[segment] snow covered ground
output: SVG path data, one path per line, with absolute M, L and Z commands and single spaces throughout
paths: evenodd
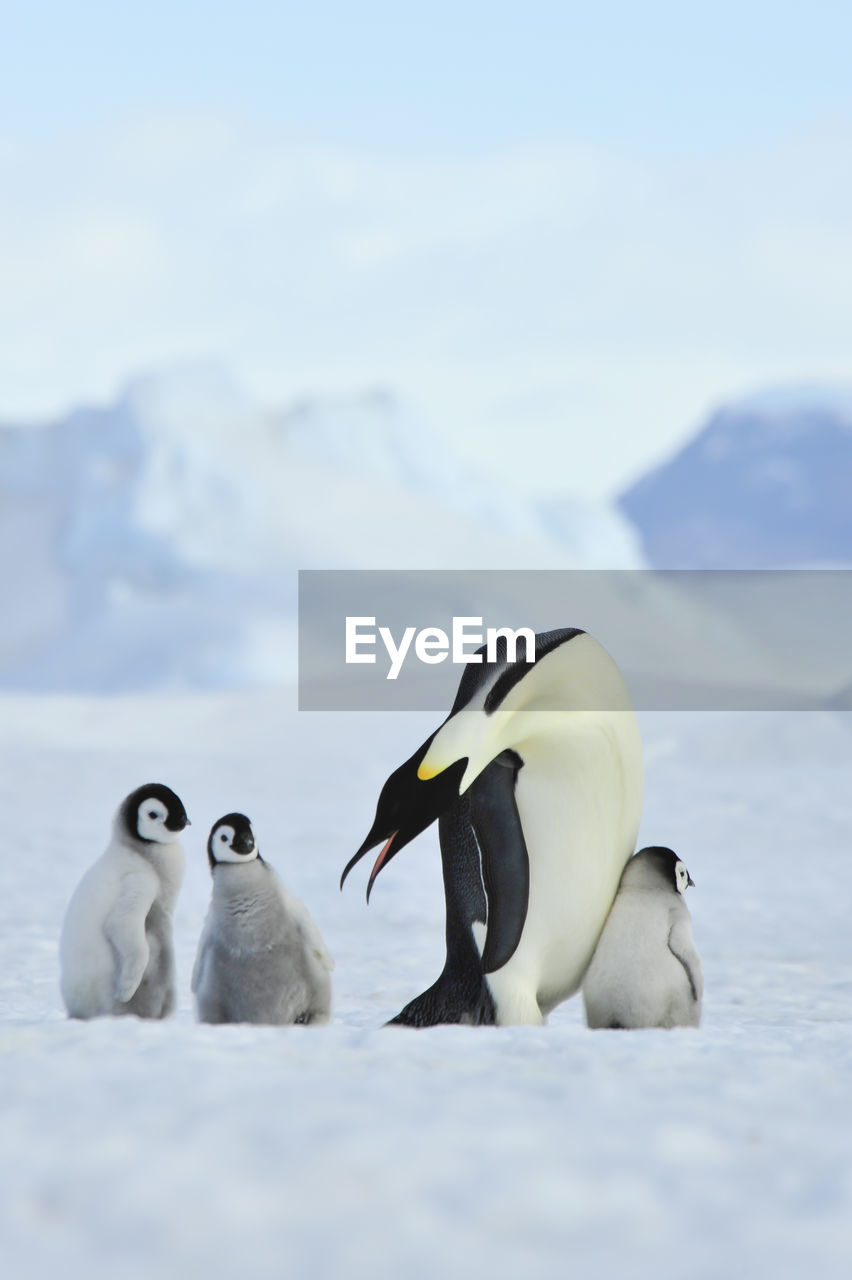
M 442 959 L 442 900 L 434 832 L 422 837 L 383 872 L 367 908 L 362 867 L 339 893 L 339 871 L 366 833 L 383 779 L 434 726 L 430 716 L 297 714 L 293 692 L 95 699 L 4 695 L 0 700 L 0 1009 L 0 1186 L 3 1273 L 15 1279 L 177 1277 L 397 1278 L 542 1276 L 683 1278 L 841 1276 L 852 1263 L 852 955 L 848 919 L 852 887 L 852 720 L 841 715 L 644 715 L 647 777 L 643 842 L 670 842 L 684 857 L 697 884 L 688 897 L 706 975 L 705 1022 L 698 1032 L 589 1033 L 573 1000 L 540 1029 L 382 1029 L 382 1022 L 435 977 Z M 125 1020 L 73 1023 L 64 1018 L 57 986 L 57 943 L 63 910 L 76 881 L 104 844 L 113 808 L 131 787 L 154 778 L 176 787 L 189 810 L 188 873 L 176 920 L 181 997 L 177 1018 L 157 1025 Z M 204 845 L 211 820 L 236 807 L 251 815 L 265 855 L 310 907 L 337 960 L 333 1026 L 325 1029 L 201 1028 L 192 1021 L 188 977 L 210 887 Z

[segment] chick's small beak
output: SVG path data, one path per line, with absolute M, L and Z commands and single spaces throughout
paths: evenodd
M 687 887 L 695 887 L 695 883 L 690 874 L 687 872 L 688 879 L 687 880 Z

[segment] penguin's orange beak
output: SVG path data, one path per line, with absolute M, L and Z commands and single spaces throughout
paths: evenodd
M 380 852 L 373 867 L 369 880 L 367 890 L 367 899 L 369 902 L 370 893 L 374 882 L 389 855 L 392 844 L 399 832 L 395 830 L 387 840 Z

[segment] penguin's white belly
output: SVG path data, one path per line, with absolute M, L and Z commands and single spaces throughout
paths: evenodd
M 638 728 L 632 711 L 593 715 L 577 711 L 568 732 L 541 745 L 534 757 L 528 757 L 518 774 L 516 801 L 526 842 L 530 869 L 529 907 L 518 948 L 504 967 L 487 976 L 500 1024 L 540 1023 L 551 1009 L 578 990 L 614 898 L 624 866 L 634 850 L 641 808 L 642 768 Z
M 214 899 L 200 947 L 196 1001 L 199 1020 L 209 1022 L 247 1022 L 284 1026 L 297 1021 L 327 1021 L 330 1008 L 330 986 L 327 973 L 307 945 L 296 916 L 301 915 L 300 904 L 286 896 L 282 886 L 261 862 L 254 877 L 264 883 L 263 892 L 239 894 L 214 886 Z M 240 867 L 237 874 L 248 881 L 254 869 Z
M 201 979 L 196 995 L 199 1015 L 204 1022 L 250 1022 L 270 1024 L 282 1024 L 294 1021 L 307 1001 L 306 985 L 299 971 L 293 964 L 293 952 L 280 940 L 263 949 L 251 950 L 230 947 L 221 937 L 214 937 L 209 943 L 203 962 Z

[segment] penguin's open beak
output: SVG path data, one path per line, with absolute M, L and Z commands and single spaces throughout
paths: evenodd
M 368 902 L 375 881 L 380 871 L 403 844 L 395 845 L 400 833 L 396 830 L 385 840 L 373 866 L 368 882 L 366 897 Z M 376 834 L 376 823 L 374 827 L 354 856 L 350 859 L 343 871 L 340 882 L 341 890 L 350 871 L 359 860 L 372 848 L 378 844 L 382 837 Z
M 367 901 L 369 902 L 371 890 L 380 870 L 391 855 L 390 851 L 392 844 L 399 832 L 394 832 L 387 840 L 377 858 L 374 865 L 369 878 L 366 894 Z
M 417 770 L 431 742 L 431 737 L 411 758 L 391 774 L 381 792 L 373 825 L 361 846 L 345 867 L 340 882 L 341 888 L 354 865 L 370 850 L 381 844 L 381 849 L 370 874 L 367 890 L 367 901 L 378 874 L 401 849 L 434 822 L 459 796 L 459 783 L 467 762 L 461 760 L 443 770 L 437 777 L 425 780 L 418 778 Z

